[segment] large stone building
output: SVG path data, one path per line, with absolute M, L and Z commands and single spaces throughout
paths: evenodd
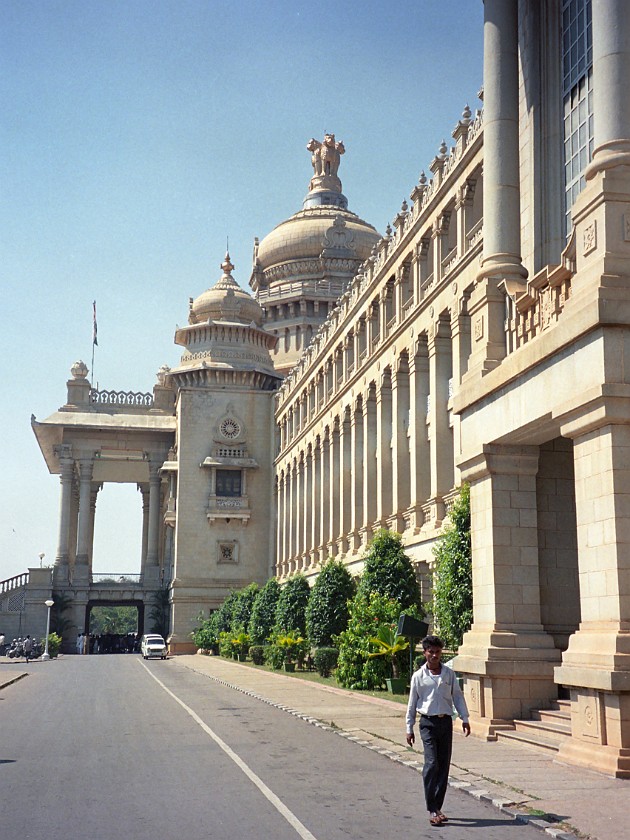
M 490 737 L 563 694 L 570 698 L 570 736 L 560 745 L 560 759 L 630 778 L 630 106 L 630 5 L 624 0 L 485 0 L 483 112 L 465 108 L 449 146 L 443 144 L 382 238 L 348 211 L 336 174 L 342 148 L 329 136 L 323 145 L 312 141 L 314 178 L 303 209 L 256 246 L 251 284 L 263 312 L 247 298 L 248 322 L 222 303 L 216 314 L 193 303 L 190 325 L 177 336 L 187 349 L 179 369 L 165 373 L 151 407 L 118 407 L 98 429 L 112 440 L 97 459 L 87 415 L 96 414 L 83 369 L 76 370 L 68 392 L 83 395 L 85 412 L 70 395 L 61 422 L 57 415 L 35 428 L 52 471 L 61 473 L 63 501 L 57 574 L 81 573 L 89 553 L 91 495 L 108 461 L 120 460 L 147 496 L 145 565 L 148 581 L 164 574 L 171 591 L 173 643 L 182 644 L 187 622 L 206 596 L 216 599 L 225 587 L 263 578 L 273 569 L 281 580 L 299 569 L 314 579 L 321 559 L 335 555 L 357 571 L 373 530 L 384 526 L 399 530 L 423 580 L 427 580 L 433 543 L 461 481 L 471 485 L 474 621 L 457 658 L 477 734 Z M 254 532 L 261 514 L 270 532 L 255 539 L 270 551 L 258 567 L 251 565 L 245 535 Z M 133 446 L 111 428 L 120 422 L 137 441 Z M 231 343 L 230 355 L 214 355 L 214 340 Z M 248 493 L 254 481 L 262 495 Z

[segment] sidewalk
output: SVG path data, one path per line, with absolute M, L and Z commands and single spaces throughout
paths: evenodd
M 454 742 L 450 784 L 520 817 L 533 811 L 553 816 L 553 823 L 534 816 L 528 820 L 551 836 L 564 839 L 576 835 L 601 840 L 618 840 L 624 836 L 630 837 L 630 782 L 606 777 L 591 771 L 558 764 L 550 756 L 532 749 L 502 742 L 485 742 L 472 737 L 464 738 L 457 726 Z M 405 745 L 405 706 L 394 701 L 371 697 L 250 667 L 213 656 L 176 656 L 170 660 L 175 666 L 188 668 L 300 717 L 315 725 L 330 727 L 344 736 L 418 770 L 422 768 L 421 742 L 417 736 L 415 751 Z

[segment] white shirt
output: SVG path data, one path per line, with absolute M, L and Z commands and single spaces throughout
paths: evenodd
M 436 675 L 431 674 L 426 663 L 412 675 L 406 720 L 408 734 L 412 733 L 417 713 L 423 715 L 445 715 L 452 716 L 454 706 L 464 723 L 468 723 L 469 715 L 465 700 L 455 674 L 452 669 L 442 664 L 440 673 Z

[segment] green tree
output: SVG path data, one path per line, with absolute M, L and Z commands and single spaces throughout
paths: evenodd
M 404 551 L 401 535 L 382 528 L 375 535 L 368 548 L 360 581 L 358 591 L 365 595 L 371 592 L 376 592 L 396 601 L 401 608 L 401 612 L 413 607 L 419 608 L 422 614 L 420 603 L 420 588 L 411 561 Z
M 200 649 L 218 651 L 219 639 L 219 634 L 216 627 L 217 623 L 217 614 L 215 610 L 208 618 L 205 618 L 202 611 L 198 617 L 199 625 L 191 632 L 191 637 L 196 646 Z
M 306 630 L 309 641 L 314 647 L 331 646 L 333 637 L 339 635 L 347 626 L 349 615 L 349 602 L 354 596 L 356 588 L 355 582 L 347 568 L 342 562 L 330 559 L 322 568 L 312 588 L 306 613 Z
M 231 591 L 213 615 L 217 633 L 225 632 L 230 633 L 232 628 L 233 612 L 235 604 L 238 599 L 238 593 L 235 591 Z
M 250 620 L 254 602 L 259 591 L 259 587 L 257 583 L 252 583 L 244 588 L 236 592 L 232 609 L 232 617 L 231 628 L 232 632 L 237 633 L 241 631 L 246 631 Z
M 268 640 L 274 628 L 277 603 L 280 593 L 280 586 L 276 578 L 270 578 L 258 593 L 253 604 L 248 630 L 254 645 L 262 645 Z
M 126 634 L 130 632 L 136 632 L 138 628 L 138 608 L 131 606 L 97 606 L 91 609 L 90 618 L 90 633 L 99 634 L 109 633 L 120 634 Z
M 303 574 L 297 573 L 288 579 L 281 589 L 276 609 L 275 622 L 275 631 L 285 633 L 294 630 L 305 636 L 306 630 L 306 611 L 310 595 L 310 588 L 308 582 Z
M 433 549 L 435 560 L 433 583 L 433 596 L 434 622 L 436 631 L 444 641 L 446 647 L 455 650 L 460 646 L 464 633 L 471 627 L 473 615 L 472 562 L 470 522 L 470 487 L 464 484 L 449 513 L 450 523 L 438 538 Z

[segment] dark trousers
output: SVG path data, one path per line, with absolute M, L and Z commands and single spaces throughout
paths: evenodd
M 424 757 L 423 778 L 426 803 L 428 812 L 441 810 L 447 789 L 452 747 L 452 718 L 447 715 L 443 717 L 434 716 L 430 717 L 422 715 L 420 721 L 420 735 L 423 743 Z

